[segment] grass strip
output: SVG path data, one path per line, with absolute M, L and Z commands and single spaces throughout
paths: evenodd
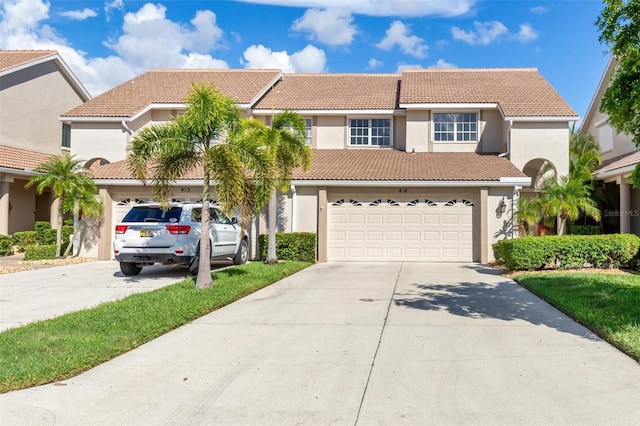
M 287 262 L 271 265 L 255 262 L 213 273 L 214 283 L 212 289 L 196 290 L 193 278 L 150 292 L 131 295 L 121 300 L 105 303 L 93 308 L 67 314 L 53 319 L 36 322 L 0 333 L 0 393 L 53 382 L 69 378 L 133 349 L 159 336 L 273 283 L 310 265 L 306 262 Z
M 626 275 L 578 273 L 553 273 L 537 274 L 533 273 L 514 277 L 514 280 L 532 292 L 550 303 L 618 348 L 637 360 L 640 360 L 640 275 Z

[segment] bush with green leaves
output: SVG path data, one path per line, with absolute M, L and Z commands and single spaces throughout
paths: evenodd
M 50 244 L 48 245 L 30 245 L 25 248 L 25 253 L 24 260 L 27 261 L 33 260 L 52 259 L 56 259 L 56 254 L 55 252 L 56 248 L 56 244 Z
M 503 240 L 493 245 L 494 257 L 498 263 L 504 263 L 507 268 L 512 271 L 521 270 L 565 269 L 588 267 L 604 268 L 619 267 L 634 267 L 634 260 L 640 247 L 640 237 L 630 234 L 613 234 L 609 235 L 576 235 L 531 237 Z
M 34 231 L 36 232 L 37 244 L 50 244 L 46 241 L 47 239 L 48 231 L 52 229 L 50 222 L 46 221 L 36 221 L 34 227 Z
M 599 235 L 602 233 L 599 225 L 581 225 L 569 223 L 567 225 L 569 235 Z
M 12 254 L 13 240 L 11 236 L 0 234 L 0 256 L 8 256 Z
M 38 244 L 36 231 L 20 231 L 14 233 L 12 237 L 13 237 L 13 245 L 16 245 L 18 247 L 18 251 L 23 252 L 25 251 L 26 246 Z
M 316 262 L 316 245 L 317 241 L 315 233 L 303 232 L 296 232 L 292 233 L 276 233 L 276 254 L 278 259 L 295 261 Z M 261 259 L 266 259 L 268 247 L 268 234 L 259 235 L 259 247 Z

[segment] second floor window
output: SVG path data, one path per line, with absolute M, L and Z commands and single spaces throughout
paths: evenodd
M 62 147 L 65 148 L 70 148 L 71 136 L 71 127 L 68 123 L 63 123 L 62 126 Z
M 305 118 L 306 134 L 307 145 L 312 145 L 312 119 L 310 118 Z
M 433 140 L 437 142 L 447 141 L 454 142 L 477 142 L 477 113 L 433 113 Z
M 349 144 L 352 146 L 391 146 L 391 119 L 349 119 Z

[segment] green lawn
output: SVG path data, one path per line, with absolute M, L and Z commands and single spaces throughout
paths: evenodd
M 625 352 L 637 360 L 640 360 L 640 276 L 611 274 L 604 273 L 561 273 L 527 274 L 513 277 L 521 285 L 547 301 Z
M 0 333 L 0 393 L 69 378 L 137 347 L 157 337 L 298 271 L 311 264 L 304 262 L 288 262 L 272 265 L 255 262 L 215 272 L 213 288 L 205 290 L 196 290 L 193 278 L 151 292 L 132 295 L 119 301 L 109 302 L 93 308 L 68 314 L 49 320 L 41 321 Z

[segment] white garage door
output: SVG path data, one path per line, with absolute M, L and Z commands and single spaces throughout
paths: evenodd
M 449 197 L 445 198 L 425 197 L 407 200 L 387 198 L 341 198 L 328 201 L 328 260 L 338 261 L 473 261 L 473 202 L 466 198 Z

